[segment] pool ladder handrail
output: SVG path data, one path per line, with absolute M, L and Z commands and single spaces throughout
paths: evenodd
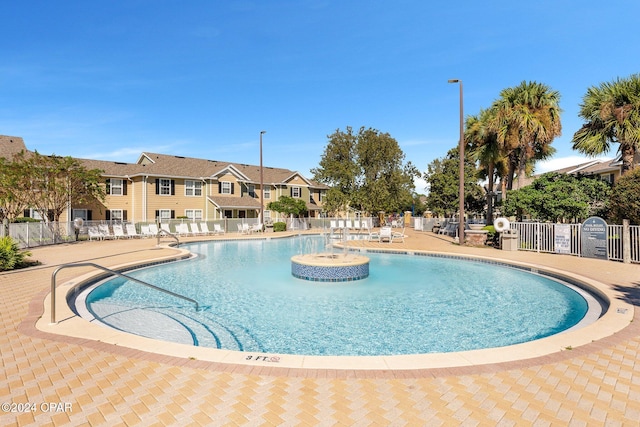
M 157 234 L 156 236 L 157 240 L 157 246 L 161 245 L 160 244 L 160 240 L 162 235 L 165 235 L 173 238 L 177 241 L 176 247 L 178 247 L 180 243 L 179 240 L 178 236 L 175 234 L 162 229 L 160 229 Z
M 60 266 L 52 273 L 51 282 L 51 324 L 56 324 L 56 308 L 55 310 L 56 298 L 55 292 L 56 288 L 56 276 L 59 271 L 66 268 L 85 267 L 93 267 L 137 283 L 159 291 L 195 304 L 196 311 L 199 311 L 199 305 L 197 301 L 193 299 L 157 286 L 148 283 L 138 279 L 119 272 L 91 262 L 79 263 L 65 264 Z

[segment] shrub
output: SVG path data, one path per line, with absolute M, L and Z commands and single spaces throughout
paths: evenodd
M 30 252 L 20 250 L 17 243 L 10 237 L 0 237 L 0 271 L 12 270 L 14 268 L 22 266 L 26 257 L 30 255 Z
M 483 230 L 487 230 L 488 231 L 487 236 L 487 244 L 493 245 L 494 246 L 498 246 L 498 243 L 499 233 L 497 233 L 494 226 L 492 225 L 488 225 L 484 227 L 483 226 Z
M 612 219 L 620 222 L 624 219 L 629 219 L 632 224 L 640 224 L 640 168 L 636 168 L 632 171 L 627 173 L 619 179 L 613 188 L 609 201 L 610 210 Z
M 273 225 L 273 231 L 276 232 L 282 231 L 286 231 L 286 223 L 284 222 L 275 222 Z

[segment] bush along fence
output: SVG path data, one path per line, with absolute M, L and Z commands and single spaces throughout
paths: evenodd
M 563 254 L 631 263 L 640 263 L 640 225 L 631 225 L 625 220 L 622 225 L 612 225 L 597 217 L 591 217 L 581 224 L 562 224 L 531 222 L 512 222 L 509 228 L 517 230 L 519 250 Z

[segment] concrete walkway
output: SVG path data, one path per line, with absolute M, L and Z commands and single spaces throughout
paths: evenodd
M 85 242 L 33 249 L 33 257 L 43 264 L 21 271 L 0 273 L 0 351 L 3 371 L 0 375 L 0 425 L 291 425 L 327 426 L 442 425 L 511 425 L 640 426 L 640 266 L 549 254 L 498 251 L 490 248 L 459 247 L 443 236 L 409 230 L 404 243 L 366 243 L 368 247 L 445 252 L 502 259 L 572 272 L 603 283 L 619 301 L 630 305 L 632 322 L 613 335 L 583 345 L 524 360 L 461 367 L 407 370 L 309 369 L 279 368 L 266 363 L 254 365 L 220 363 L 158 354 L 97 341 L 51 334 L 34 326 L 45 311 L 44 302 L 49 292 L 51 275 L 57 266 L 71 262 L 94 262 L 107 267 L 177 255 L 175 248 L 157 248 L 155 239 Z M 61 270 L 58 280 L 62 283 L 92 271 L 88 268 Z

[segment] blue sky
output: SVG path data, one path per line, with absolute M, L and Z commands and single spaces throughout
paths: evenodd
M 476 114 L 494 102 L 501 90 L 527 80 L 546 84 L 561 93 L 563 136 L 553 141 L 558 153 L 551 164 L 539 165 L 538 171 L 580 162 L 582 157 L 571 149 L 571 137 L 583 123 L 577 115 L 580 103 L 588 87 L 640 72 L 640 2 L 624 0 L 596 1 L 486 1 L 430 2 L 422 0 L 338 0 L 186 1 L 154 0 L 102 1 L 42 1 L 2 3 L 3 24 L 0 28 L 0 134 L 24 137 L 28 148 L 49 154 L 133 162 L 144 151 L 259 164 L 259 131 L 266 130 L 263 141 L 265 165 L 293 169 L 310 176 L 309 170 L 318 164 L 330 134 L 338 129 L 372 127 L 395 137 L 408 159 L 424 172 L 431 161 L 442 156 L 458 143 L 459 87 L 446 81 L 455 78 L 463 80 L 465 115 Z

